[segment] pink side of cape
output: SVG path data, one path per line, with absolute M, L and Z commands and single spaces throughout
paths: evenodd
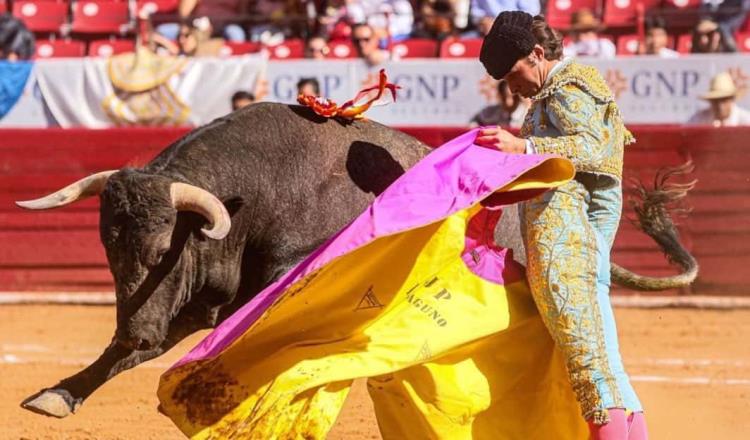
M 546 155 L 522 155 L 508 154 L 482 147 L 473 144 L 478 128 L 456 138 L 436 149 L 404 174 L 374 200 L 363 213 L 278 280 L 266 288 L 226 320 L 172 367 L 216 356 L 247 330 L 282 293 L 297 281 L 334 260 L 343 256 L 380 238 L 431 224 L 478 203 L 525 172 L 553 156 Z M 502 281 L 498 274 L 499 268 L 487 267 L 487 280 Z M 514 202 L 510 197 L 505 200 L 501 197 L 493 196 L 492 201 L 497 205 Z M 475 271 L 485 272 L 483 268 L 471 268 Z M 472 246 L 467 239 L 467 248 Z M 512 258 L 502 258 L 508 262 Z

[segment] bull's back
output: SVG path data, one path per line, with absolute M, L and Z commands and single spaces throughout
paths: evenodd
M 372 121 L 364 120 L 346 122 L 318 117 L 309 109 L 298 106 L 280 106 L 271 104 L 256 110 L 267 111 L 270 116 L 260 117 L 260 121 L 277 120 L 276 133 L 287 141 L 273 145 L 278 150 L 267 154 L 276 155 L 271 163 L 279 163 L 277 182 L 289 183 L 293 188 L 283 188 L 275 200 L 274 206 L 280 214 L 286 216 L 284 236 L 290 248 L 306 248 L 303 253 L 311 251 L 361 213 L 374 198 L 428 153 L 429 149 L 416 139 L 401 132 Z M 286 136 L 286 127 L 296 127 L 293 136 Z
M 236 175 L 232 171 L 263 173 L 265 169 L 297 171 L 304 168 L 324 171 L 325 165 L 333 165 L 345 158 L 352 166 L 362 158 L 389 157 L 406 170 L 427 154 L 429 149 L 416 139 L 402 132 L 369 120 L 347 122 L 320 117 L 306 107 L 273 103 L 259 103 L 230 114 L 192 131 L 162 151 L 147 167 L 160 172 L 173 170 L 186 171 L 191 177 L 199 174 L 186 169 L 189 168 L 219 177 Z
M 167 148 L 146 167 L 152 171 L 186 181 L 210 191 L 220 198 L 239 196 L 253 204 L 253 215 L 267 216 L 266 223 L 273 226 L 266 232 L 282 240 L 274 249 L 289 249 L 295 252 L 308 252 L 361 213 L 373 199 L 429 151 L 426 146 L 411 136 L 372 121 L 362 120 L 347 122 L 320 117 L 308 108 L 274 103 L 259 103 L 230 114 L 191 132 Z

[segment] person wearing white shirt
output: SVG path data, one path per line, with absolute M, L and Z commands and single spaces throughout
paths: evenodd
M 616 48 L 614 44 L 611 40 L 605 38 L 601 38 L 598 34 L 603 28 L 600 22 L 589 9 L 583 8 L 573 13 L 571 21 L 572 42 L 564 47 L 563 52 L 566 57 L 583 57 L 614 58 L 616 55 Z
M 679 53 L 667 47 L 669 43 L 669 39 L 663 19 L 654 19 L 653 23 L 647 28 L 646 32 L 645 43 L 643 49 L 643 54 L 648 55 L 656 55 L 663 58 L 675 58 L 679 57 Z
M 347 5 L 347 10 L 348 16 L 352 22 L 356 24 L 365 23 L 369 25 L 378 32 L 383 30 L 387 30 L 393 40 L 399 40 L 407 38 L 412 33 L 414 22 L 414 15 L 411 3 L 407 0 L 352 0 Z
M 484 18 L 489 18 L 492 22 L 502 11 L 512 11 L 516 10 L 526 12 L 532 15 L 538 15 L 541 10 L 541 6 L 540 1 L 532 0 L 471 0 L 470 7 L 470 12 L 472 21 L 475 25 L 479 25 L 480 20 Z
M 737 92 L 736 86 L 730 74 L 725 71 L 716 75 L 711 81 L 710 87 L 708 92 L 700 97 L 711 105 L 707 108 L 699 111 L 692 115 L 688 122 L 691 125 L 711 125 L 715 127 L 728 127 L 750 125 L 750 111 L 742 108 L 736 104 Z

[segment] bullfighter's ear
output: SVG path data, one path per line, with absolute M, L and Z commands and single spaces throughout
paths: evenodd
M 240 209 L 244 204 L 244 200 L 239 196 L 234 196 L 224 199 L 222 202 L 225 206 L 230 216 L 233 217 Z

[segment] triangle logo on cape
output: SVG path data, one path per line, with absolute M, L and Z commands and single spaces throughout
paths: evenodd
M 373 287 L 371 284 L 355 309 L 355 310 L 364 310 L 366 309 L 381 308 L 385 306 L 378 300 L 373 291 Z
M 433 356 L 427 340 L 426 339 L 415 359 L 418 362 L 423 362 L 428 360 L 432 358 Z

